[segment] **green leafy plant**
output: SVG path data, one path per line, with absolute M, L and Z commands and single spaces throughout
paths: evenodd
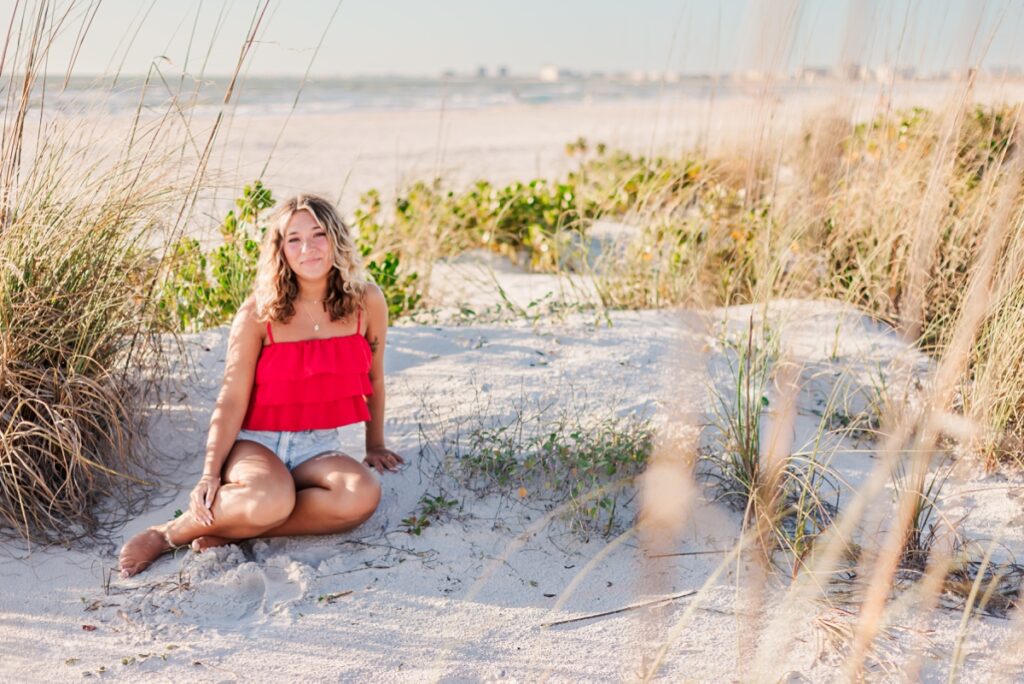
M 258 181 L 244 187 L 242 197 L 235 200 L 236 209 L 228 211 L 219 229 L 224 243 L 205 253 L 197 239 L 186 237 L 181 239 L 171 249 L 168 274 L 164 281 L 159 303 L 166 325 L 181 330 L 196 330 L 224 324 L 230 320 L 249 294 L 254 281 L 259 253 L 259 245 L 266 228 L 260 221 L 261 215 L 275 204 L 271 191 Z
M 405 518 L 401 522 L 407 533 L 420 536 L 423 530 L 430 525 L 432 521 L 438 520 L 445 516 L 450 514 L 453 508 L 458 505 L 458 501 L 454 499 L 449 499 L 442 491 L 435 495 L 425 494 L 419 500 L 417 512 Z
M 415 311 L 420 302 L 421 294 L 417 291 L 418 283 L 418 274 L 414 272 L 405 274 L 399 274 L 399 256 L 393 252 L 386 252 L 380 261 L 370 260 L 367 264 L 366 268 L 372 279 L 381 289 L 387 303 L 389 316 L 391 320 Z
M 430 519 L 413 514 L 401 520 L 401 524 L 407 533 L 418 536 L 422 534 L 423 530 L 430 525 Z

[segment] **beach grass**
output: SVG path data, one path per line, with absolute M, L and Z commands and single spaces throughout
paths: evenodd
M 143 107 L 148 91 L 166 83 L 155 64 L 141 86 L 140 101 L 125 140 L 109 141 L 101 124 L 85 122 L 46 107 L 46 89 L 55 87 L 47 74 L 53 35 L 79 20 L 81 43 L 92 18 L 70 6 L 42 2 L 15 6 L 6 33 L 0 76 L 4 81 L 3 145 L 0 149 L 0 535 L 33 542 L 70 544 L 105 538 L 136 514 L 157 489 L 145 427 L 150 410 L 160 403 L 160 390 L 175 344 L 167 332 L 157 297 L 168 267 L 168 248 L 189 221 L 197 197 L 208 184 L 205 177 L 210 150 L 221 120 L 208 129 L 205 149 L 189 129 L 176 94 L 160 108 Z M 253 39 L 251 33 L 241 50 L 240 69 Z M 97 96 L 112 85 L 99 83 Z M 234 79 L 223 101 L 229 103 Z M 260 25 L 258 12 L 251 31 Z
M 466 491 L 478 498 L 494 496 L 543 510 L 560 507 L 567 529 L 585 541 L 592 536 L 607 538 L 623 529 L 632 513 L 628 503 L 636 493 L 620 484 L 631 481 L 645 469 L 652 448 L 655 430 L 648 417 L 634 413 L 620 415 L 613 410 L 595 411 L 581 403 L 560 406 L 538 399 L 521 398 L 512 406 L 497 407 L 478 395 L 474 404 L 457 415 L 439 412 L 437 408 L 425 404 L 420 429 L 420 452 L 431 469 L 430 479 L 445 491 Z
M 106 170 L 81 172 L 79 161 L 58 143 L 48 142 L 42 152 L 54 153 L 24 175 L 10 198 L 0 235 L 0 454 L 3 463 L 0 502 L 0 527 L 5 534 L 32 539 L 67 542 L 88 537 L 110 528 L 97 517 L 97 506 L 111 499 L 131 510 L 148 489 L 140 455 L 147 452 L 143 422 L 165 359 L 152 307 L 146 306 L 159 261 L 145 236 L 163 226 L 179 200 L 175 183 L 159 177 L 140 177 L 137 168 L 118 163 Z

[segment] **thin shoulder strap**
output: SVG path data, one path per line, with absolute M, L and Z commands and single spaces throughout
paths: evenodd
M 267 335 L 271 345 L 272 344 L 274 343 L 273 335 L 272 334 L 271 323 L 269 320 L 266 325 Z
M 357 334 L 362 334 L 361 320 L 361 316 L 362 308 L 361 303 L 357 309 Z

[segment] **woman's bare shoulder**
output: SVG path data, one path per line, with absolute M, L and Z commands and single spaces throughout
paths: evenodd
M 365 311 L 365 317 L 367 322 L 366 333 L 369 339 L 382 333 L 388 327 L 388 309 L 386 300 L 381 290 L 376 284 L 368 283 L 365 288 L 362 305 Z
M 265 322 L 260 320 L 258 308 L 254 295 L 245 300 L 236 313 L 232 323 L 232 332 L 238 334 L 256 334 L 261 337 Z
M 365 285 L 363 297 L 364 306 L 368 308 L 386 306 L 386 301 L 382 291 L 377 284 L 370 282 Z

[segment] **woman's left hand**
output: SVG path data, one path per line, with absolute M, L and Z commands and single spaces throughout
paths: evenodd
M 403 464 L 405 462 L 398 454 L 383 446 L 368 448 L 366 451 L 366 456 L 364 462 L 368 465 L 375 468 L 380 474 L 387 470 L 396 473 L 399 464 Z

